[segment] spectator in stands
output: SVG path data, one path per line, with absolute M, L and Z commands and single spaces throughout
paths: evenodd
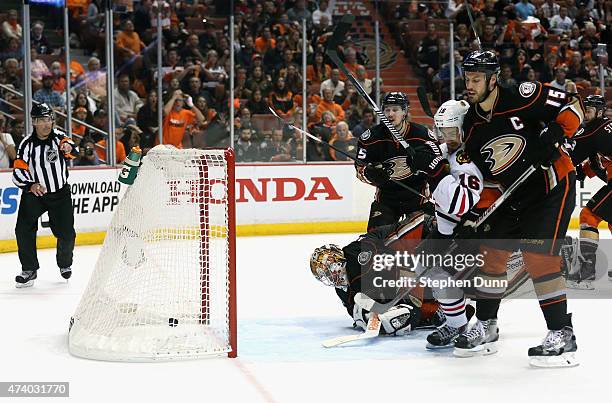
M 106 73 L 100 69 L 100 61 L 97 57 L 93 57 L 89 59 L 87 67 L 88 69 L 84 76 L 85 85 L 89 91 L 91 96 L 96 100 L 100 100 L 106 96 Z
M 215 50 L 210 50 L 207 54 L 206 62 L 203 67 L 204 78 L 206 82 L 205 86 L 211 90 L 218 104 L 220 104 L 223 100 L 225 92 L 225 83 L 228 79 L 228 75 L 223 65 L 219 64 L 218 55 Z
M 74 109 L 74 119 L 78 119 L 78 121 L 75 120 L 73 121 L 72 126 L 72 131 L 73 139 L 76 145 L 80 143 L 82 138 L 89 136 L 89 128 L 83 124 L 79 123 L 79 121 L 86 123 L 88 110 L 84 107 L 80 106 Z
M 514 9 L 520 21 L 521 20 L 525 20 L 529 17 L 534 15 L 535 13 L 536 7 L 527 0 L 520 0 L 520 2 L 519 2 L 514 5 Z
M 5 40 L 16 39 L 18 43 L 21 41 L 23 33 L 22 28 L 18 21 L 18 12 L 14 9 L 8 10 L 7 20 L 2 23 L 2 33 L 5 39 Z
M 320 21 L 322 16 L 326 16 L 327 18 L 327 22 L 325 26 L 331 26 L 332 24 L 332 17 L 331 13 L 328 9 L 329 4 L 328 0 L 320 0 L 318 9 L 313 12 L 312 15 L 312 20 L 314 24 L 320 24 Z
M 79 146 L 79 158 L 75 160 L 75 166 L 96 166 L 101 164 L 100 160 L 95 150 L 96 146 L 94 140 L 91 138 L 87 137 L 82 139 Z
M 306 4 L 305 0 L 296 0 L 293 7 L 286 12 L 290 20 L 297 22 L 301 24 L 303 19 L 306 19 L 308 28 L 312 23 L 312 15 L 310 11 L 306 8 Z
M 499 85 L 504 88 L 508 89 L 512 89 L 517 86 L 517 82 L 513 75 L 511 66 L 507 64 L 503 64 L 501 68 L 499 80 Z
M 93 122 L 94 114 L 97 109 L 95 102 L 89 97 L 85 91 L 78 91 L 74 100 L 73 112 L 76 112 L 77 107 L 84 107 L 87 111 L 87 116 L 85 121 L 90 124 Z
M 329 111 L 322 112 L 322 114 L 317 124 L 313 125 L 313 131 L 316 136 L 322 139 L 328 143 L 332 137 L 332 136 L 335 131 L 336 122 L 336 118 L 333 113 Z
M 253 125 L 252 120 L 252 116 L 251 112 L 248 107 L 244 107 L 240 109 L 239 115 L 241 123 L 241 128 L 247 128 L 251 129 L 252 133 L 252 138 L 256 139 L 260 137 L 259 136 L 256 129 Z
M 142 41 L 138 33 L 134 29 L 134 25 L 131 19 L 126 19 L 123 23 L 123 30 L 117 34 L 115 44 L 119 52 L 120 58 L 119 62 L 116 66 L 120 66 L 124 64 L 130 64 L 136 72 L 142 65 L 142 57 L 140 53 L 146 46 Z
M 201 96 L 206 97 L 204 98 L 210 99 L 210 94 L 205 91 L 202 86 L 202 82 L 199 76 L 191 75 L 188 80 L 188 85 L 183 90 L 187 95 L 191 96 L 193 100 Z
M 457 27 L 456 32 L 454 36 L 454 48 L 458 51 L 463 55 L 468 52 L 469 46 L 471 41 L 470 34 L 466 25 L 464 24 L 458 24 Z
M 367 72 L 365 66 L 361 65 L 358 65 L 356 71 L 356 78 L 360 83 L 368 95 L 373 96 L 373 91 L 374 89 L 372 84 L 372 80 L 367 77 Z
M 366 108 L 362 113 L 361 122 L 352 129 L 352 132 L 355 137 L 358 137 L 373 126 L 374 122 L 374 113 L 372 109 Z
M 330 144 L 339 149 L 350 155 L 355 156 L 356 154 L 357 143 L 357 139 L 353 136 L 349 130 L 349 125 L 345 122 L 339 122 L 336 127 L 336 134 L 330 142 Z M 330 147 L 329 152 L 331 159 L 335 161 L 350 161 L 351 159 L 340 153 L 338 153 Z
M 270 114 L 270 113 L 267 101 L 263 96 L 262 91 L 258 88 L 254 90 L 246 105 L 250 111 L 254 114 Z
M 307 81 L 311 84 L 319 85 L 323 82 L 331 77 L 331 67 L 327 64 L 324 63 L 324 57 L 323 53 L 317 52 L 315 54 L 313 63 L 308 65 L 306 71 L 307 77 Z
M 61 66 L 60 62 L 56 61 L 51 64 L 50 69 L 51 73 L 53 76 L 53 90 L 61 93 L 65 92 L 66 87 L 67 83 L 65 78 L 62 74 Z
M 345 87 L 345 83 L 340 80 L 340 73 L 339 69 L 332 69 L 330 78 L 322 82 L 320 88 L 320 93 L 322 97 L 324 89 L 331 89 L 333 98 L 337 97 L 341 97 Z
M 276 40 L 276 46 L 267 50 L 264 55 L 263 62 L 264 69 L 267 74 L 272 74 L 280 69 L 283 64 L 284 60 L 284 53 L 287 48 L 287 42 L 285 38 L 281 36 Z
M 275 111 L 279 116 L 285 119 L 289 118 L 293 115 L 294 109 L 293 93 L 287 88 L 285 80 L 283 77 L 279 76 L 276 80 L 273 88 L 268 97 L 268 103 Z
M 555 0 L 545 0 L 544 4 L 540 7 L 543 11 L 543 16 L 548 19 L 550 20 L 553 16 L 558 15 L 560 11 L 560 5 L 555 2 Z
M 267 96 L 270 89 L 270 83 L 263 73 L 263 69 L 260 65 L 253 68 L 253 72 L 250 77 L 246 83 L 246 88 L 253 93 L 258 90 L 261 91 L 262 95 Z
M 260 154 L 260 160 L 267 162 L 276 162 L 289 161 L 291 160 L 291 156 L 289 148 L 285 142 L 283 142 L 283 133 L 282 129 L 274 129 L 270 139 L 261 143 L 259 152 Z
M 201 33 L 198 38 L 199 42 L 199 46 L 202 54 L 206 54 L 209 51 L 218 47 L 218 43 L 217 36 L 215 30 L 215 26 L 213 23 L 206 21 L 204 24 L 205 32 Z
M 304 148 L 303 136 L 301 132 L 291 127 L 291 137 L 287 141 L 286 145 L 292 160 L 299 161 L 303 161 L 303 146 Z M 310 147 L 310 143 L 316 143 L 313 141 L 309 141 L 307 144 L 307 151 Z
M 568 67 L 567 72 L 566 78 L 575 82 L 579 82 L 590 79 L 589 73 L 586 69 L 582 63 L 582 57 L 580 52 L 577 51 L 572 54 L 571 61 Z
M 532 67 L 527 63 L 527 55 L 525 50 L 519 49 L 516 54 L 515 64 L 512 67 L 512 76 L 519 82 L 526 81 L 526 76 L 528 69 Z
M 600 40 L 595 24 L 589 21 L 586 21 L 584 27 L 584 33 L 578 40 L 579 43 L 590 42 L 591 44 L 591 49 L 595 49 Z
M 236 155 L 236 162 L 249 162 L 258 161 L 259 157 L 259 148 L 252 139 L 252 130 L 246 127 L 242 127 L 239 133 L 239 137 L 236 139 L 234 148 Z
M 108 132 L 108 114 L 104 109 L 100 108 L 94 112 L 92 125 L 104 132 Z M 103 139 L 103 137 L 101 133 L 95 131 L 91 133 L 93 140 L 97 142 Z
M 178 148 L 182 148 L 182 141 L 188 126 L 190 126 L 197 122 L 199 124 L 203 123 L 205 119 L 201 112 L 191 104 L 186 105 L 192 109 L 183 109 L 186 100 L 185 95 L 180 89 L 174 91 L 172 95 L 164 107 L 163 143 L 173 145 Z
M 439 50 L 439 45 L 440 39 L 437 33 L 436 27 L 434 23 L 428 23 L 426 36 L 422 39 L 418 48 L 417 55 L 418 65 L 421 71 L 421 73 L 426 79 L 426 85 L 431 92 L 432 84 L 432 80 L 435 73 L 439 68 L 439 61 L 440 57 Z
M 567 7 L 560 7 L 559 14 L 555 15 L 549 20 L 550 24 L 550 31 L 555 34 L 570 33 L 573 23 L 572 19 L 568 15 L 568 11 Z
M 140 145 L 141 141 L 141 137 L 142 131 L 136 124 L 135 119 L 131 118 L 126 121 L 126 122 L 123 128 L 121 137 L 119 141 L 122 143 L 127 153 L 131 152 L 132 148 Z
M 40 59 L 36 48 L 32 47 L 31 50 L 31 72 L 32 84 L 34 88 L 40 88 L 42 85 L 42 81 L 43 75 L 47 75 L 50 74 L 48 67 L 44 61 Z
M 147 36 L 146 31 L 152 28 L 151 21 L 152 0 L 142 0 L 140 4 L 136 8 L 134 12 L 134 28 L 136 32 L 140 35 L 143 40 L 148 42 L 149 38 Z
M 251 96 L 251 91 L 246 87 L 247 75 L 247 69 L 243 67 L 239 67 L 236 69 L 235 82 L 234 87 L 235 85 L 236 96 L 241 99 L 247 99 Z
M 70 76 L 71 84 L 74 85 L 84 77 L 85 70 L 81 64 L 77 61 L 71 58 L 70 67 Z M 63 77 L 66 75 L 65 54 L 65 50 L 62 46 L 60 53 L 60 64 Z
M 555 77 L 554 81 L 550 82 L 550 86 L 560 90 L 565 91 L 565 88 L 568 80 L 566 78 L 567 70 L 565 66 L 557 66 L 555 72 Z
M 146 102 L 138 111 L 136 120 L 138 127 L 142 130 L 140 146 L 144 154 L 155 145 L 157 139 L 159 126 L 158 113 L 158 104 L 157 91 L 153 90 L 148 93 Z
M 130 89 L 130 80 L 129 75 L 123 74 L 119 76 L 117 87 L 114 92 L 115 105 L 116 111 L 119 115 L 121 123 L 123 123 L 129 118 L 135 118 L 138 111 L 143 104 L 143 103 L 135 92 Z
M 13 119 L 11 122 L 11 129 L 10 133 L 13 140 L 13 142 L 16 146 L 17 148 L 19 144 L 20 144 L 24 137 L 25 127 L 23 120 L 17 119 Z
M 573 52 L 569 46 L 569 39 L 570 41 L 569 35 L 563 33 L 560 37 L 560 46 L 556 49 L 557 61 L 557 65 L 568 65 L 571 60 L 571 56 Z
M 324 112 L 328 111 L 332 113 L 337 121 L 341 121 L 345 119 L 345 113 L 341 106 L 334 102 L 333 93 L 332 89 L 326 87 L 323 91 L 323 98 L 317 107 L 315 114 L 315 119 L 320 120 Z
M 285 74 L 285 80 L 287 88 L 294 94 L 302 93 L 302 75 L 299 73 L 297 65 L 292 63 L 287 66 L 286 71 L 280 72 Z
M 554 80 L 555 76 L 555 67 L 557 64 L 557 55 L 554 53 L 549 53 L 546 58 L 546 64 L 542 68 L 539 73 L 540 73 L 538 80 L 543 83 L 548 83 Z
M 200 60 L 203 64 L 206 59 L 201 52 L 199 48 L 199 39 L 197 35 L 193 34 L 188 37 L 187 41 L 184 46 L 180 52 L 180 57 L 184 64 L 188 59 L 195 60 Z
M 0 62 L 4 61 L 8 59 L 15 59 L 19 61 L 23 60 L 23 52 L 21 46 L 21 44 L 19 40 L 15 38 L 11 38 L 8 40 L 8 44 L 6 48 L 0 55 Z
M 9 58 L 4 61 L 3 65 L 4 69 L 5 85 L 12 85 L 14 90 L 22 92 L 23 90 L 23 83 L 19 69 L 19 64 L 18 60 L 13 58 Z
M 249 70 L 251 67 L 253 57 L 256 52 L 254 45 L 254 40 L 252 34 L 247 34 L 244 40 L 237 58 L 237 63 L 240 64 Z
M 65 102 L 64 98 L 57 92 L 53 90 L 54 76 L 48 72 L 43 75 L 42 82 L 42 88 L 35 92 L 33 96 L 34 100 L 40 103 L 45 103 L 57 110 L 64 108 Z
M 264 54 L 270 49 L 276 47 L 276 40 L 272 36 L 271 31 L 269 27 L 264 27 L 261 36 L 257 37 L 255 41 L 255 48 L 259 54 Z
M 51 47 L 47 38 L 44 34 L 44 25 L 42 21 L 37 21 L 32 25 L 31 42 L 31 47 L 35 49 L 40 54 L 51 54 L 53 50 Z
M 495 34 L 495 25 L 490 23 L 485 23 L 483 33 L 480 39 L 481 39 L 482 48 L 486 50 L 494 50 L 498 44 L 499 40 L 499 36 Z M 470 43 L 468 40 L 467 44 L 468 48 Z
M 126 158 L 126 151 L 123 143 L 116 139 L 115 146 L 115 155 L 116 159 L 114 164 L 109 162 L 107 159 L 106 148 L 107 143 L 106 139 L 102 139 L 96 143 L 95 151 L 99 159 L 104 162 L 108 165 L 113 165 L 122 163 Z
M 12 137 L 10 133 L 5 133 L 4 131 L 5 121 L 4 117 L 0 115 L 0 169 L 7 169 L 11 167 L 13 162 L 16 157 L 16 147 Z
M 450 95 L 451 69 L 450 62 L 449 62 L 442 65 L 438 73 L 434 76 L 433 81 L 435 92 L 442 99 L 449 99 Z M 459 94 L 465 90 L 465 86 L 463 78 L 463 72 L 461 66 L 463 59 L 461 53 L 456 49 L 453 54 L 454 56 L 454 70 L 455 94 Z

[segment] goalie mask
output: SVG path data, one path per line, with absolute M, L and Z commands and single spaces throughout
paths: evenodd
M 337 287 L 345 287 L 348 285 L 348 281 L 346 273 L 346 260 L 343 251 L 339 246 L 333 244 L 329 244 L 315 249 L 310 258 L 310 266 L 312 274 L 325 285 Z
M 434 117 L 434 130 L 436 135 L 439 140 L 445 142 L 448 146 L 449 153 L 451 153 L 460 146 L 463 133 L 462 128 L 463 120 L 465 115 L 468 111 L 470 106 L 465 100 L 455 101 L 457 100 L 450 100 L 443 103 L 439 108 Z

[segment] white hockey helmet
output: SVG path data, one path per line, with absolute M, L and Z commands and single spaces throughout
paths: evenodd
M 470 106 L 468 102 L 464 100 L 450 100 L 443 103 L 438 109 L 434 117 L 434 123 L 435 125 L 434 130 L 436 135 L 440 141 L 456 140 L 457 135 L 461 136 L 463 120 L 465 115 L 468 111 Z M 441 130 L 445 128 L 458 128 L 458 130 L 452 132 Z M 451 138 L 448 137 L 450 133 Z

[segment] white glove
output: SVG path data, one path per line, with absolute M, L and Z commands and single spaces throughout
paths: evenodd
M 191 96 L 188 96 L 186 100 L 186 104 L 189 108 L 193 108 L 194 107 L 193 100 Z
M 370 312 L 361 308 L 358 304 L 354 304 L 353 312 L 354 328 L 358 327 L 365 331 L 367 328 L 367 324 L 370 316 Z
M 382 326 L 382 333 L 391 336 L 402 336 L 411 332 L 411 316 L 413 307 L 405 304 L 398 304 L 379 316 Z

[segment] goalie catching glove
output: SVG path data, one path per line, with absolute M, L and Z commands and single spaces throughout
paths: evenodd
M 414 316 L 412 313 L 414 307 L 404 304 L 398 304 L 379 316 L 382 325 L 381 328 L 381 334 L 392 336 L 402 336 L 411 332 L 412 328 L 412 323 Z M 367 328 L 367 324 L 371 313 L 368 311 L 355 304 L 353 310 L 354 327 L 359 327 L 365 331 Z

